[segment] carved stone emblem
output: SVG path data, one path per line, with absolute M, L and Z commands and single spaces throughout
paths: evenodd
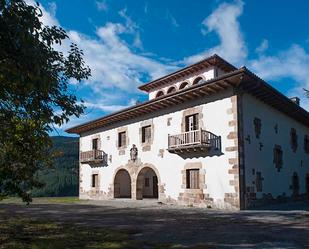
M 131 149 L 130 150 L 130 157 L 131 161 L 135 162 L 137 159 L 138 154 L 138 150 L 135 144 L 133 144 Z

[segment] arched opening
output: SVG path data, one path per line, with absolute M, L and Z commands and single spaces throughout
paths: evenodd
M 120 169 L 116 174 L 114 180 L 114 198 L 131 198 L 131 178 L 127 170 L 123 169 Z
M 158 91 L 156 95 L 156 98 L 160 97 L 164 95 L 164 92 L 162 91 Z
M 140 199 L 147 198 L 153 198 L 157 199 L 158 197 L 158 177 L 154 170 L 153 169 L 149 167 L 144 167 L 139 173 L 137 178 L 136 191 L 136 198 L 140 200 Z
M 296 172 L 294 172 L 292 178 L 292 189 L 293 193 L 291 194 L 294 196 L 298 196 L 299 194 L 299 180 L 298 176 Z
M 171 87 L 167 90 L 167 94 L 169 94 L 175 92 L 176 92 L 176 88 L 173 86 Z
M 193 86 L 194 84 L 198 84 L 202 82 L 203 81 L 205 80 L 200 76 L 196 78 L 195 78 L 193 82 Z
M 184 82 L 180 84 L 179 89 L 180 90 L 185 88 L 188 87 L 188 82 Z

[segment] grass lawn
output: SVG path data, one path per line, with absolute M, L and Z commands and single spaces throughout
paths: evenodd
M 33 198 L 32 202 L 35 203 L 39 203 L 54 204 L 52 203 L 59 204 L 64 204 L 66 203 L 71 204 L 81 202 L 83 202 L 83 200 L 81 200 L 76 196 L 69 196 L 67 197 L 43 197 Z M 17 197 L 11 197 L 7 198 L 3 199 L 5 200 L 0 201 L 0 203 L 7 204 L 16 204 L 20 203 L 21 204 L 23 203 L 21 199 Z

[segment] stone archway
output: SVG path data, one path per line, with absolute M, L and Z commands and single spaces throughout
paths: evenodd
M 150 198 L 159 199 L 159 195 L 160 193 L 159 189 L 160 183 L 160 179 L 157 170 L 149 166 L 145 166 L 139 170 L 136 180 L 136 200 L 140 200 L 144 198 Z
M 121 169 L 116 172 L 114 179 L 114 198 L 130 198 L 132 197 L 131 192 L 131 178 L 129 172 L 125 169 Z

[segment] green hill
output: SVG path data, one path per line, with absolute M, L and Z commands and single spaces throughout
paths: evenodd
M 53 151 L 57 152 L 58 156 L 54 160 L 52 168 L 44 170 L 39 172 L 39 176 L 41 180 L 45 183 L 44 187 L 40 189 L 36 189 L 32 192 L 34 197 L 43 196 L 78 196 L 78 160 L 79 146 L 77 137 L 70 137 L 56 136 L 51 138 L 53 143 Z

